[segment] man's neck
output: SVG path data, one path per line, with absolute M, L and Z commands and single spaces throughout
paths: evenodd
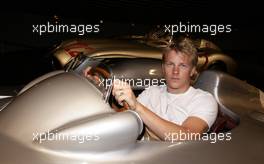
M 180 88 L 171 88 L 167 87 L 167 92 L 173 94 L 181 94 L 186 92 L 190 87 L 190 85 L 188 85 L 188 86 Z

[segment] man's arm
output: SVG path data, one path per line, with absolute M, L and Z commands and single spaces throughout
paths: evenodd
M 197 117 L 189 117 L 184 121 L 182 125 L 178 125 L 169 121 L 163 119 L 147 108 L 143 105 L 138 102 L 137 103 L 135 111 L 139 114 L 143 121 L 149 129 L 155 133 L 161 140 L 167 140 L 168 138 L 167 139 L 168 134 L 178 133 L 198 133 L 200 134 L 207 131 L 208 127 L 207 123 L 201 119 Z
M 206 131 L 207 131 L 208 127 L 207 123 L 203 120 L 197 117 L 189 117 L 184 121 L 182 125 L 178 125 L 169 121 L 163 119 L 154 113 L 149 109 L 137 101 L 137 100 L 130 86 L 119 81 L 115 81 L 113 89 L 113 94 L 118 102 L 121 104 L 125 101 L 127 102 L 130 108 L 131 109 L 136 111 L 140 116 L 147 127 L 152 131 L 162 140 L 168 139 L 165 137 L 170 133 L 200 133 L 200 134 Z

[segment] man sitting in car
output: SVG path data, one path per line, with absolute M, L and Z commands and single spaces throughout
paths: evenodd
M 149 133 L 154 133 L 157 138 L 163 140 L 168 140 L 168 134 L 187 133 L 197 133 L 201 134 L 208 131 L 216 119 L 218 109 L 217 108 L 217 103 L 213 96 L 209 93 L 200 89 L 196 89 L 191 86 L 191 78 L 195 75 L 198 58 L 196 49 L 191 40 L 187 38 L 183 38 L 166 49 L 163 54 L 163 61 L 162 66 L 163 72 L 166 82 L 166 86 L 153 86 L 145 90 L 136 98 L 130 86 L 119 81 L 115 81 L 112 92 L 119 104 L 123 104 L 124 101 L 129 105 L 129 109 L 136 111 L 140 116 L 145 124 Z

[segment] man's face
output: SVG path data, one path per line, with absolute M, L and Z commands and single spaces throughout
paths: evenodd
M 191 76 L 195 73 L 195 67 L 192 66 L 191 57 L 183 53 L 179 52 L 176 53 L 174 50 L 172 50 L 166 55 L 165 60 L 162 66 L 163 68 L 163 72 L 166 80 L 168 91 L 168 92 L 173 93 L 182 93 L 186 91 L 189 88 L 191 80 Z

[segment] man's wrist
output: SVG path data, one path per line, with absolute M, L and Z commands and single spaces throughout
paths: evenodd
M 137 100 L 135 103 L 134 109 L 131 109 L 137 112 L 139 112 L 140 108 L 140 104 Z

